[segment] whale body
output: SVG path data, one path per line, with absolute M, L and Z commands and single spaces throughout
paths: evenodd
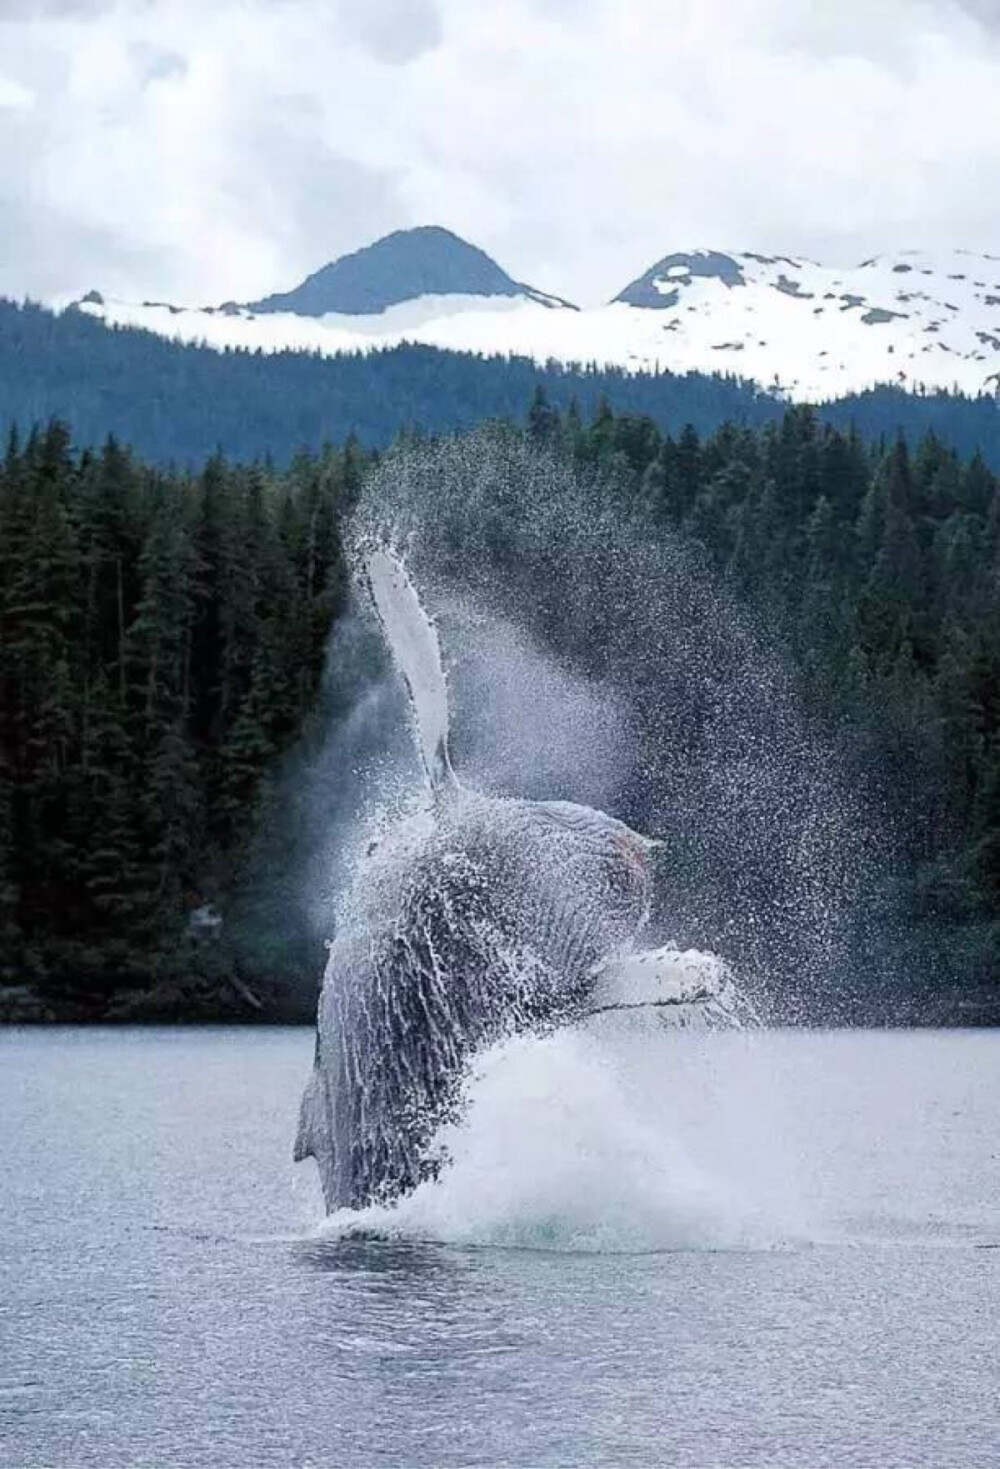
M 652 885 L 650 854 L 656 843 L 606 813 L 576 803 L 488 796 L 465 787 L 455 776 L 450 758 L 447 689 L 436 631 L 398 557 L 378 548 L 365 561 L 367 584 L 397 669 L 407 686 L 412 726 L 427 782 L 427 809 L 396 824 L 357 866 L 329 954 L 318 1006 L 315 1062 L 301 1105 L 294 1157 L 317 1159 L 327 1211 L 389 1203 L 438 1173 L 448 1160 L 435 1140 L 444 1122 L 458 1119 L 470 1064 L 477 1051 L 508 1035 L 571 1023 L 597 1011 L 635 1008 L 635 979 L 661 1002 L 696 1014 L 707 996 L 694 968 L 677 963 L 677 950 L 652 951 L 637 964 L 631 945 L 648 918 Z M 617 974 L 625 977 L 628 999 L 615 999 Z

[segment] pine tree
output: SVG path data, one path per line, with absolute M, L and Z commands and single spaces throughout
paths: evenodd
M 538 445 L 548 445 L 554 442 L 560 433 L 561 425 L 558 410 L 551 406 L 545 387 L 539 383 L 535 389 L 527 419 L 529 438 Z

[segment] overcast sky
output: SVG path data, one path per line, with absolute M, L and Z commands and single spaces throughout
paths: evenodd
M 587 303 L 609 298 L 663 253 L 704 246 L 782 251 L 847 263 L 884 248 L 954 245 L 1000 253 L 1000 0 L 245 0 L 0 0 L 0 293 L 43 296 L 95 286 L 113 294 L 203 303 L 286 288 L 327 260 L 393 229 L 426 222 L 445 225 L 492 253 L 516 278 Z

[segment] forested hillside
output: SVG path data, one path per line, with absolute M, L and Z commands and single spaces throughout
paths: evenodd
M 285 751 L 319 735 L 313 721 L 328 635 L 347 594 L 340 534 L 365 474 L 366 458 L 353 441 L 278 469 L 215 457 L 193 472 L 153 468 L 111 440 L 98 452 L 72 449 L 68 429 L 57 423 L 11 440 L 0 473 L 0 947 L 4 983 L 25 988 L 18 1002 L 26 1014 L 304 1015 L 323 960 L 315 941 L 297 932 L 245 930 L 232 921 L 253 843 L 276 799 L 274 779 Z M 934 437 L 873 447 L 800 408 L 761 428 L 730 424 L 703 438 L 692 427 L 666 437 L 651 420 L 600 408 L 590 420 L 558 411 L 538 392 L 524 432 L 537 445 L 603 477 L 649 537 L 679 533 L 702 544 L 719 577 L 749 603 L 764 631 L 794 667 L 806 707 L 872 787 L 897 835 L 895 858 L 906 929 L 895 974 L 930 1019 L 1000 1020 L 1000 487 L 980 456 L 965 461 Z M 503 506 L 490 533 L 502 549 Z
M 751 607 L 794 668 L 806 709 L 845 753 L 892 834 L 901 926 L 895 938 L 898 983 L 916 995 L 918 1014 L 1000 1020 L 1000 482 L 978 454 L 965 461 L 931 434 L 911 448 L 903 437 L 871 449 L 856 435 L 821 426 L 813 410 L 803 407 L 759 433 L 726 425 L 705 442 L 690 432 L 666 439 L 643 421 L 600 414 L 572 451 L 614 467 L 631 485 L 645 515 L 704 544 L 718 573 Z
M 97 447 L 112 433 L 153 464 L 199 465 L 217 451 L 242 461 L 260 458 L 284 467 L 300 449 L 344 442 L 352 432 L 368 447 L 384 447 L 401 431 L 415 426 L 427 433 L 451 432 L 497 418 L 522 423 L 535 386 L 542 384 L 552 405 L 567 411 L 574 401 L 586 420 L 605 399 L 616 411 L 649 416 L 664 432 L 678 433 L 688 423 L 705 435 L 728 421 L 757 427 L 780 419 L 786 405 L 752 384 L 732 377 L 662 372 L 654 375 L 551 363 L 543 368 L 525 358 L 482 357 L 413 345 L 362 355 L 328 358 L 302 353 L 222 352 L 177 344 L 143 331 L 109 328 L 77 310 L 56 315 L 40 307 L 0 301 L 0 433 L 14 422 L 26 433 L 33 424 L 56 418 L 67 423 L 79 445 Z M 966 457 L 979 449 L 989 463 L 1000 470 L 1000 414 L 995 397 L 975 399 L 940 393 L 914 395 L 883 388 L 823 406 L 822 419 L 873 440 L 902 431 L 914 440 L 932 430 Z
M 319 686 L 328 631 L 346 592 L 338 526 L 357 489 L 362 463 L 353 447 L 297 462 L 282 476 L 213 459 L 196 475 L 165 474 L 142 465 L 112 440 L 98 454 L 71 452 L 67 429 L 57 423 L 10 443 L 0 476 L 0 958 L 4 979 L 37 988 L 61 1013 L 103 1013 L 122 991 L 144 990 L 215 961 L 214 950 L 195 939 L 217 921 L 209 905 L 231 891 L 268 796 L 267 779 L 283 749 L 301 735 Z M 245 997 L 231 964 L 211 994 L 211 1008 L 239 1011 Z

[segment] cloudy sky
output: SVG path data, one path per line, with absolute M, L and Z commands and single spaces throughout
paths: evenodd
M 113 294 L 200 303 L 287 287 L 323 262 L 393 229 L 421 223 L 442 223 L 486 249 L 519 279 L 587 303 L 610 297 L 660 255 L 698 245 L 799 252 L 844 264 L 884 248 L 954 245 L 1000 253 L 1000 0 L 501 0 L 0 0 L 0 294 L 44 296 L 96 286 Z

